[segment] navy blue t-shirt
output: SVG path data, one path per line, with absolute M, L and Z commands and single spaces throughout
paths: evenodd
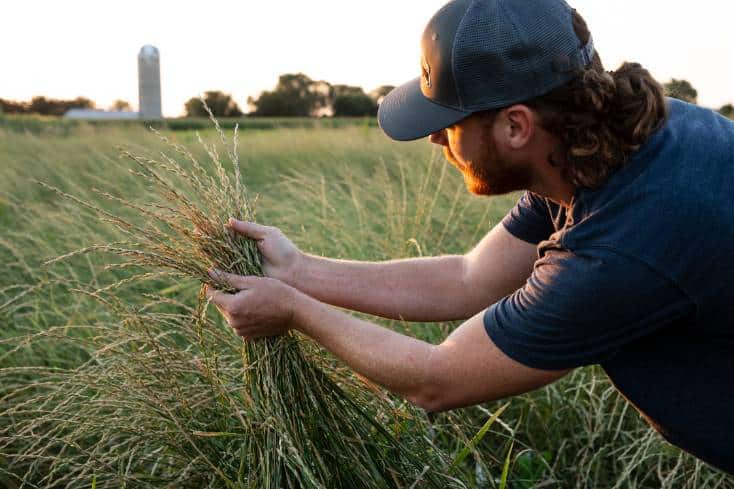
M 485 329 L 496 345 L 511 358 L 531 367 L 550 370 L 600 364 L 617 388 L 667 440 L 718 467 L 734 474 L 734 123 L 709 110 L 670 99 L 668 120 L 632 158 L 599 189 L 578 189 L 568 210 L 528 191 L 502 221 L 506 229 L 521 240 L 538 244 L 539 258 L 529 279 L 523 287 L 490 307 L 484 317 Z

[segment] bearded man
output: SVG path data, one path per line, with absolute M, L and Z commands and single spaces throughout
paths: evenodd
M 434 15 L 423 34 L 421 76 L 392 91 L 382 102 L 378 116 L 381 127 L 392 139 L 411 140 L 429 136 L 431 142 L 443 146 L 446 158 L 463 174 L 469 191 L 487 196 L 526 189 L 515 208 L 467 254 L 371 263 L 335 260 L 303 254 L 278 229 L 231 220 L 231 228 L 258 241 L 268 278 L 227 276 L 240 292 L 231 295 L 211 290 L 208 294 L 240 336 L 250 339 L 297 329 L 315 340 L 361 374 L 430 411 L 446 410 L 523 393 L 551 383 L 577 367 L 600 364 L 615 386 L 667 440 L 718 467 L 734 474 L 734 287 L 734 204 L 734 123 L 709 110 L 664 97 L 660 85 L 638 64 L 626 63 L 614 72 L 605 72 L 584 20 L 562 0 L 453 0 Z M 432 345 L 351 316 L 326 304 L 386 317 L 415 321 L 467 320 L 438 345 Z

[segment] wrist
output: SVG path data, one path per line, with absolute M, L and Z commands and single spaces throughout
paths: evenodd
M 284 277 L 280 279 L 294 288 L 301 290 L 302 279 L 305 273 L 310 257 L 299 250 L 287 269 Z
M 307 328 L 308 309 L 310 308 L 315 300 L 291 286 L 291 304 L 290 327 L 304 334 L 308 335 Z

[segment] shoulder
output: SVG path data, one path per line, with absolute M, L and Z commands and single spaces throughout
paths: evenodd
M 567 300 L 576 303 L 594 303 L 601 307 L 615 307 L 619 301 L 627 301 L 626 293 L 634 293 L 638 298 L 644 296 L 670 284 L 668 279 L 645 262 L 614 247 L 606 245 L 593 245 L 570 249 L 554 239 L 541 243 L 538 249 L 539 257 L 535 264 L 533 275 L 527 284 L 538 293 L 555 294 L 554 289 L 562 288 L 573 293 L 556 299 Z
M 667 98 L 668 116 L 664 127 L 669 135 L 675 135 L 675 138 L 669 138 L 670 142 L 684 140 L 687 146 L 698 147 L 705 147 L 724 141 L 731 143 L 734 139 L 734 121 L 720 114 L 714 110 L 679 100 Z
M 571 251 L 551 241 L 541 244 L 541 255 L 524 287 L 490 307 L 485 314 L 485 329 L 503 351 L 522 363 L 535 368 L 570 368 L 604 361 L 623 345 L 669 324 L 692 311 L 692 303 L 676 285 L 643 263 L 607 247 L 592 247 Z

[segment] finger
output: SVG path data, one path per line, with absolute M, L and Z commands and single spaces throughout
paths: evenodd
M 219 282 L 227 284 L 238 290 L 243 290 L 255 287 L 260 279 L 262 278 L 253 276 L 244 276 L 225 272 L 215 268 L 211 268 L 208 272 L 211 278 Z
M 214 304 L 226 310 L 232 305 L 232 301 L 234 300 L 234 295 L 219 291 L 207 285 L 206 288 L 206 295 L 209 300 Z
M 228 222 L 229 227 L 238 233 L 253 239 L 258 240 L 264 239 L 268 232 L 268 227 L 253 222 L 245 221 L 241 221 L 231 217 Z

